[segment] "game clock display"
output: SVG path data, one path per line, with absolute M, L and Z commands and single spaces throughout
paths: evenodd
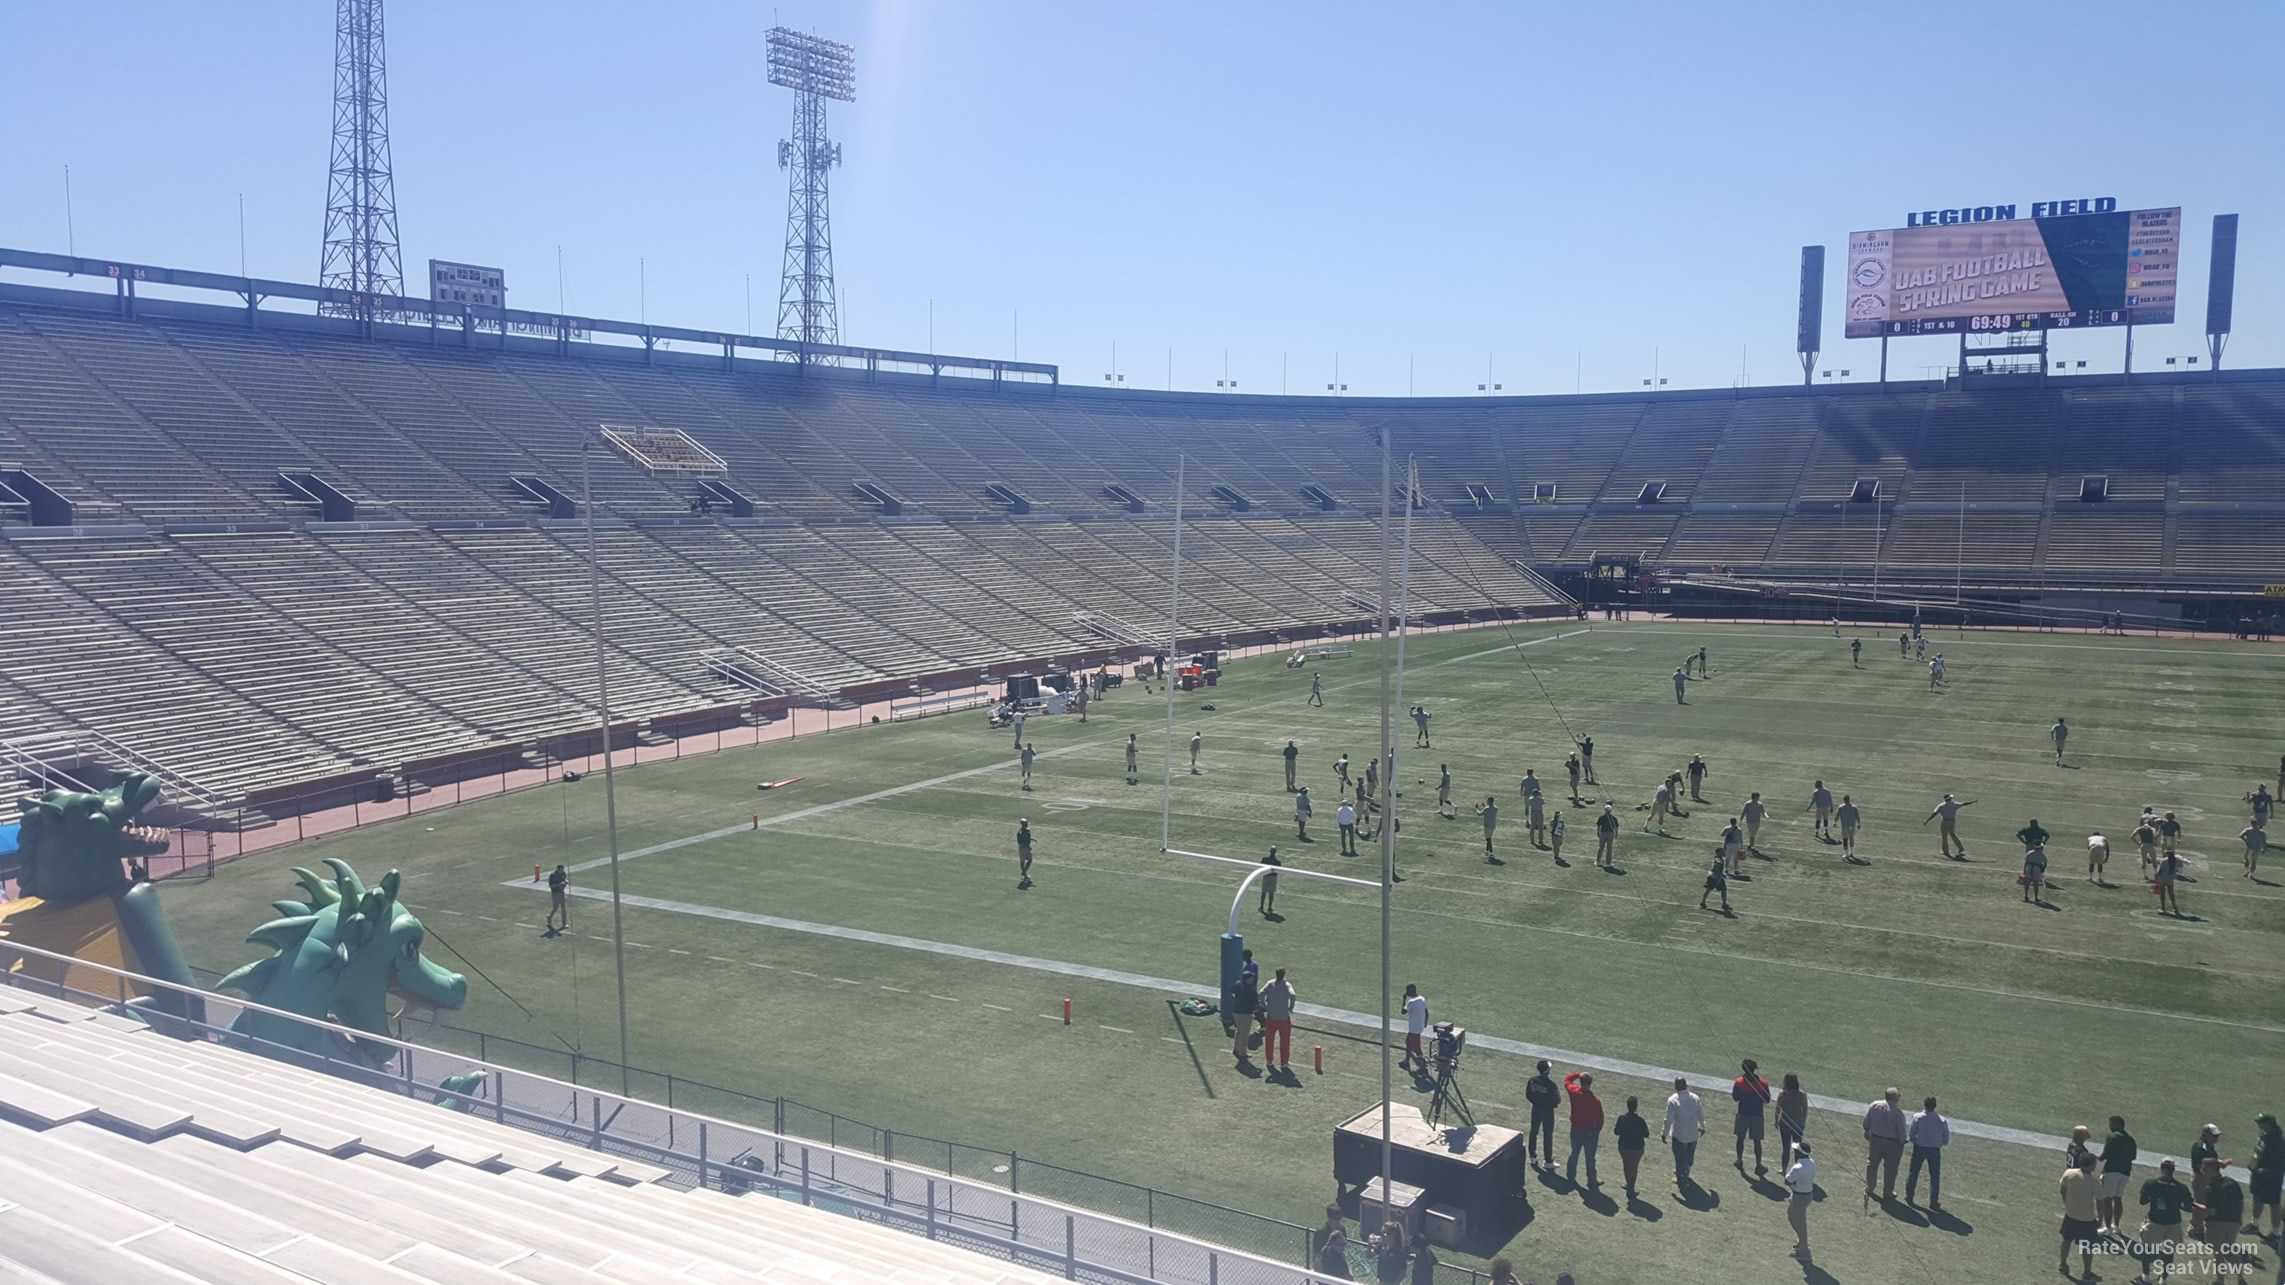
M 1853 338 L 1968 333 L 1992 333 L 2170 323 L 2174 318 L 2181 211 L 2174 208 L 1856 232 L 1851 235 L 1846 280 L 1845 335 Z

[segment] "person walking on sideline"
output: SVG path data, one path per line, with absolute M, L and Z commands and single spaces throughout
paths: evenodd
M 2274 1114 L 2264 1112 L 2256 1117 L 2257 1137 L 2253 1159 L 2249 1162 L 2252 1217 L 2249 1221 L 2258 1227 L 2262 1210 L 2267 1208 L 2269 1216 L 2267 1237 L 2273 1240 L 2279 1236 L 2281 1209 L 2281 1187 L 2285 1187 L 2285 1133 Z
M 1297 790 L 1297 776 L 1299 751 L 1295 740 L 1289 739 L 1281 751 L 1284 762 L 1285 788 L 1289 794 Z
M 1019 861 L 1019 890 L 1028 889 L 1034 885 L 1029 873 L 1033 860 L 1033 837 L 1027 818 L 1019 818 L 1019 825 L 1015 835 Z
M 1554 1125 L 1555 1110 L 1560 1098 L 1560 1091 L 1550 1074 L 1551 1064 L 1544 1059 L 1537 1063 L 1535 1075 L 1526 1083 L 1525 1094 L 1530 1113 L 1527 1138 L 1527 1158 L 1538 1155 L 1541 1167 L 1551 1170 L 1553 1165 Z
M 1312 674 L 1312 682 L 1310 694 L 1307 703 L 1313 706 L 1323 707 L 1324 703 L 1322 683 L 1322 673 Z
M 1796 1073 L 1785 1073 L 1775 1101 L 1781 1160 L 1790 1153 L 1792 1148 L 1804 1140 L 1807 1119 L 1808 1101 Z
M 1900 1091 L 1892 1087 L 1886 1091 L 1882 1100 L 1872 1103 L 1863 1118 L 1862 1131 L 1867 1143 L 1868 1159 L 1864 1181 L 1867 1202 L 1874 1198 L 1876 1178 L 1880 1181 L 1882 1203 L 1893 1203 L 1895 1179 L 1909 1133 L 1909 1122 L 1898 1104 Z
M 1626 1100 L 1625 1112 L 1613 1123 L 1613 1135 L 1622 1165 L 1625 1193 L 1630 1204 L 1636 1197 L 1639 1167 L 1646 1148 L 1648 1133 L 1647 1120 L 1639 1114 L 1639 1098 L 1630 1094 Z
M 1036 751 L 1034 745 L 1027 742 L 1020 749 L 1019 758 L 1021 789 L 1028 792 L 1032 789 L 1032 774 Z
M 1605 869 L 1615 869 L 1614 849 L 1615 837 L 1622 825 L 1612 805 L 1606 803 L 1602 814 L 1596 819 L 1597 841 L 1596 865 Z
M 2194 1197 L 2202 1208 L 2202 1229 L 2195 1233 L 2196 1238 L 2206 1245 L 2218 1263 L 2233 1260 L 2238 1252 L 2237 1246 L 2245 1208 L 2245 1192 L 2242 1186 L 2225 1172 L 2228 1162 L 2222 1158 L 2209 1156 L 2199 1162 L 2198 1183 L 2194 1185 Z
M 2068 1257 L 2075 1248 L 2083 1258 L 2080 1279 L 2092 1279 L 2092 1259 L 2102 1235 L 2099 1192 L 2100 1187 L 2095 1170 L 2097 1161 L 2093 1153 L 2087 1153 L 2062 1172 L 2060 1192 L 2063 1207 L 2058 1272 L 2068 1275 Z
M 1672 678 L 1676 702 L 1678 705 L 1687 704 L 1685 697 L 1685 690 L 1688 679 L 1685 670 L 1678 667 L 1674 672 Z
M 1600 1100 L 1592 1091 L 1593 1077 L 1591 1073 L 1575 1071 L 1566 1075 L 1563 1084 L 1570 1106 L 1570 1134 L 1566 1178 L 1575 1184 L 1580 1156 L 1585 1155 L 1589 1190 L 1599 1190 L 1596 1156 L 1604 1120 L 1604 1110 Z
M 1423 1038 L 1429 1026 L 1429 1004 L 1419 992 L 1417 984 L 1407 982 L 1403 1003 L 1406 1019 L 1405 1056 L 1399 1060 L 1398 1067 L 1409 1069 L 1416 1067 L 1424 1074 L 1430 1067 L 1424 1053 Z
M 2124 1117 L 2113 1115 L 2108 1121 L 2110 1132 L 2100 1151 L 2101 1172 L 2099 1220 L 2103 1231 L 2113 1235 L 2121 1234 L 2125 1190 L 2138 1154 L 2138 1145 L 2127 1129 Z
M 1502 864 L 1495 855 L 1493 842 L 1499 813 L 1496 797 L 1487 796 L 1486 802 L 1473 810 L 1482 820 L 1484 835 L 1484 848 L 1488 864 Z
M 1326 1223 L 1315 1233 L 1317 1274 L 1333 1279 L 1353 1280 L 1348 1261 L 1349 1240 L 1339 1205 L 1327 1205 L 1326 1210 Z
M 567 891 L 569 879 L 566 865 L 559 863 L 548 876 L 547 882 L 550 894 L 551 903 L 545 926 L 545 935 L 552 937 L 569 928 L 569 917 Z M 563 922 L 560 928 L 554 923 L 560 914 Z
M 1274 904 L 1277 888 L 1278 877 L 1277 870 L 1282 867 L 1277 848 L 1272 845 L 1260 864 L 1269 868 L 1269 872 L 1261 877 L 1258 904 L 1259 913 L 1265 917 L 1275 916 Z
M 1012 713 L 1011 720 L 1013 735 L 1013 747 L 1020 750 L 1024 743 L 1023 733 L 1027 715 L 1019 708 Z
M 2052 742 L 2055 762 L 2059 767 L 2063 764 L 2066 742 L 2070 731 L 2065 718 L 2060 716 L 2050 729 L 2050 737 Z
M 1233 1030 L 1233 1054 L 1240 1067 L 1248 1064 L 1251 1041 L 1255 1031 L 1260 1004 L 1258 971 L 1244 970 L 1232 991 L 1231 1014 Z
M 1677 1077 L 1674 1082 L 1675 1091 L 1667 1101 L 1666 1112 L 1660 1135 L 1661 1141 L 1671 1144 L 1674 1161 L 1673 1184 L 1679 1187 L 1689 1182 L 1697 1145 L 1704 1132 L 1703 1106 L 1699 1097 L 1691 1091 L 1686 1078 Z
M 2241 831 L 2240 838 L 2244 845 L 2243 874 L 2245 878 L 2257 878 L 2258 862 L 2266 847 L 2266 832 L 2262 823 L 2258 821 Z
M 2174 1257 L 2183 1238 L 2184 1214 L 2202 1209 L 2193 1198 L 2189 1188 L 2177 1177 L 2175 1161 L 2169 1158 L 2160 1161 L 2158 1176 L 2143 1182 L 2137 1201 L 2145 1208 L 2147 1231 L 2137 1258 L 2142 1259 L 2144 1276 L 2162 1279 L 2170 1275 Z
M 1795 1144 L 1784 1178 L 1788 1193 L 1787 1219 L 1797 1238 L 1794 1254 L 1805 1259 L 1811 1254 L 1808 1232 L 1808 1213 L 1816 1191 L 1816 1168 L 1810 1144 L 1804 1141 Z
M 1294 812 L 1297 828 L 1297 836 L 1301 842 L 1310 842 L 1305 829 L 1313 813 L 1313 808 L 1307 787 L 1303 787 L 1294 795 Z
M 1272 1063 L 1272 1053 L 1275 1048 L 1275 1064 L 1280 1069 L 1289 1069 L 1293 1015 L 1298 993 L 1286 977 L 1286 969 L 1280 968 L 1275 971 L 1274 979 L 1262 992 L 1261 1001 L 1264 1023 L 1263 1063 L 1266 1070 Z
M 1850 795 L 1844 794 L 1839 807 L 1835 810 L 1835 818 L 1840 828 L 1844 862 L 1855 864 L 1867 864 L 1859 859 L 1856 852 L 1856 837 L 1861 825 L 1862 814 Z
M 1766 1080 L 1758 1076 L 1757 1062 L 1750 1058 L 1743 1061 L 1740 1075 L 1733 1081 L 1732 1096 L 1735 1107 L 1735 1167 L 1742 1173 L 1744 1169 L 1743 1159 L 1746 1143 L 1750 1138 L 1755 1156 L 1754 1174 L 1758 1177 L 1767 1175 L 1763 1154 L 1765 1110 L 1771 1099 L 1771 1090 Z
M 1941 1211 L 1940 1189 L 1941 1185 L 1942 1149 L 1951 1141 L 1948 1121 L 1938 1112 L 1936 1097 L 1924 1097 L 1923 1109 L 1910 1118 L 1908 1132 L 1912 1150 L 1906 1185 L 1906 1206 L 1913 1206 L 1917 1182 L 1924 1164 L 1928 1171 L 1930 1187 L 1930 1211 Z
M 1949 859 L 1965 859 L 1965 847 L 1957 835 L 1956 822 L 1960 809 L 1973 804 L 1975 800 L 1957 801 L 1952 794 L 1946 793 L 1924 821 L 1941 818 L 1940 833 L 1940 852 Z
M 1336 818 L 1342 855 L 1350 856 L 1359 855 L 1356 844 L 1358 816 L 1355 806 L 1344 798 L 1336 808 Z

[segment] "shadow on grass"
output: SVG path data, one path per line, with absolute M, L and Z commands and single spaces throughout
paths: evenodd
M 1694 1178 L 1682 1180 L 1677 1189 L 1677 1198 L 1683 1207 L 1696 1212 L 1711 1212 L 1721 1205 L 1720 1193 L 1698 1184 Z
M 1202 1064 L 1176 1001 L 1169 999 L 1166 1004 L 1175 1031 L 1192 1062 L 1206 1096 L 1211 1100 L 1217 1096 L 1215 1089 Z

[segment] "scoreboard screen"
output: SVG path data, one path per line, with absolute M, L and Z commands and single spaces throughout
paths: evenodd
M 2176 208 L 1938 225 L 1851 233 L 1845 287 L 1845 336 L 1855 338 L 2079 328 L 2173 322 L 2182 211 Z

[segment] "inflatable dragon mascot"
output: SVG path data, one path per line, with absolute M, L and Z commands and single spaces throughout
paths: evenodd
M 165 851 L 165 834 L 138 824 L 140 816 L 160 795 L 160 783 L 149 775 L 126 775 L 102 792 L 51 791 L 22 801 L 22 823 L 16 828 L 17 878 L 24 898 L 0 907 L 0 964 L 105 1000 L 118 994 L 118 979 L 107 973 L 64 965 L 40 956 L 6 952 L 5 945 L 16 943 L 149 976 L 184 987 L 138 998 L 136 1006 L 203 1021 L 203 1006 L 194 994 L 195 983 L 163 916 L 156 884 L 131 879 L 124 863 Z
M 308 899 L 272 902 L 279 917 L 256 929 L 247 940 L 277 952 L 222 977 L 215 989 L 236 992 L 264 1006 L 378 1035 L 388 1035 L 391 994 L 408 1003 L 455 1011 L 466 1002 L 466 978 L 429 961 L 422 953 L 424 926 L 398 899 L 401 875 L 393 869 L 369 890 L 345 861 L 326 859 L 334 876 L 329 880 L 304 868 L 293 870 Z M 387 1065 L 397 1049 L 382 1042 L 342 1039 L 329 1031 L 268 1014 L 247 1010 L 233 1024 L 233 1030 L 275 1046 L 329 1056 L 353 1055 L 371 1069 Z

